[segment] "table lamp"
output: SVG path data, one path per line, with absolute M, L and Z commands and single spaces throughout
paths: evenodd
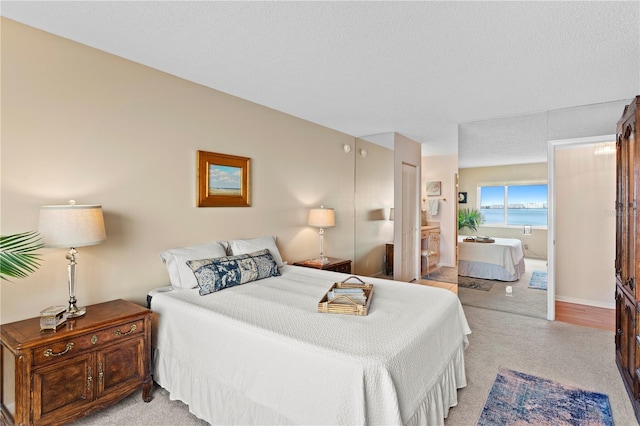
M 106 239 L 106 235 L 102 210 L 100 205 L 78 205 L 72 200 L 69 205 L 42 206 L 40 211 L 39 232 L 46 247 L 55 248 L 65 247 L 70 249 L 66 256 L 69 261 L 68 270 L 69 305 L 66 311 L 67 318 L 79 317 L 86 313 L 86 308 L 77 306 L 75 292 L 75 274 L 77 247 L 87 246 L 99 244 Z
M 309 210 L 308 225 L 319 228 L 320 246 L 320 255 L 315 260 L 324 264 L 330 262 L 323 252 L 323 242 L 324 228 L 335 226 L 335 220 L 334 209 L 321 207 L 319 208 L 314 208 Z

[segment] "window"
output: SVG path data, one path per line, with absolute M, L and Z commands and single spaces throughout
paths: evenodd
M 484 225 L 518 225 L 547 226 L 547 184 L 537 184 L 535 185 L 480 186 L 479 191 L 480 207 L 484 220 Z

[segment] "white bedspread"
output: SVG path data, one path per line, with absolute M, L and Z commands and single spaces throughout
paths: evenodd
M 442 424 L 450 407 L 457 404 L 456 389 L 466 386 L 463 351 L 470 331 L 460 303 L 455 294 L 443 289 L 371 278 L 363 278 L 375 286 L 369 314 L 363 317 L 347 315 L 317 313 L 317 303 L 332 284 L 349 276 L 344 274 L 286 265 L 282 275 L 238 286 L 205 296 L 199 296 L 197 289 L 154 294 L 150 308 L 159 314 L 154 355 L 154 380 L 169 391 L 172 398 L 188 403 L 193 414 L 215 424 Z
M 474 262 L 479 262 L 497 265 L 503 267 L 511 275 L 515 274 L 517 270 L 517 266 L 524 257 L 524 252 L 522 243 L 519 239 L 494 238 L 495 242 L 491 243 L 464 242 L 465 236 L 460 235 L 458 238 L 458 252 L 459 260 Z

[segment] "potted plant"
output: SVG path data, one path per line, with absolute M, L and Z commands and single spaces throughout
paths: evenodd
M 44 246 L 38 232 L 36 231 L 30 231 L 26 232 L 4 236 L 0 236 L 0 279 L 10 281 L 10 278 L 25 278 L 39 267 L 41 259 L 39 254 L 35 252 Z
M 466 227 L 474 231 L 477 231 L 478 226 L 485 222 L 481 212 L 476 209 L 465 208 L 458 211 L 458 231 Z

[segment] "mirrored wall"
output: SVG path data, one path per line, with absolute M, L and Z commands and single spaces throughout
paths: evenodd
M 355 147 L 355 255 L 353 272 L 359 275 L 378 276 L 393 275 L 387 263 L 394 260 L 387 255 L 387 245 L 393 243 L 394 222 L 391 213 L 394 203 L 394 149 L 357 137 Z
M 502 225 L 484 223 L 475 230 L 464 228 L 460 234 L 520 241 L 524 257 L 524 271 L 515 281 L 479 280 L 473 273 L 460 267 L 459 298 L 466 305 L 546 318 L 550 304 L 555 309 L 555 301 L 582 303 L 604 307 L 613 306 L 614 285 L 613 262 L 593 255 L 603 245 L 612 245 L 615 232 L 610 200 L 615 183 L 615 176 L 612 172 L 615 157 L 598 154 L 598 144 L 592 137 L 615 134 L 616 124 L 629 100 L 612 102 L 546 111 L 539 113 L 459 124 L 459 188 L 466 196 L 465 208 L 478 209 L 482 213 L 495 213 L 481 208 L 486 204 L 481 191 L 490 187 L 507 188 L 506 194 L 520 186 L 543 184 L 548 185 L 545 222 L 516 223 L 507 218 Z M 569 231 L 570 226 L 561 226 L 564 212 L 573 212 L 570 222 L 583 222 L 582 232 Z M 501 202 L 507 214 L 514 208 L 526 207 L 523 202 L 511 201 L 507 195 Z M 603 185 L 589 185 L 586 192 L 583 184 L 595 179 Z M 560 185 L 561 194 L 552 192 L 552 186 Z M 532 208 L 542 207 L 537 199 L 532 201 Z M 553 156 L 553 168 L 549 168 L 548 155 Z M 466 255 L 461 248 L 459 252 L 461 262 Z M 558 227 L 552 227 L 557 215 Z M 555 235 L 555 245 L 548 244 Z M 586 269 L 590 270 L 585 277 L 582 271 Z M 553 184 L 549 182 L 557 171 Z M 583 237 L 591 233 L 595 238 Z M 614 253 L 613 248 L 603 253 Z
M 398 136 L 392 133 L 357 138 L 355 149 L 355 249 L 354 272 L 361 275 L 393 278 L 394 226 L 400 222 L 395 220 L 392 211 L 394 201 L 394 167 L 395 161 L 394 140 Z M 457 154 L 435 157 L 425 157 L 421 158 L 422 180 L 420 184 L 421 216 L 419 233 L 422 257 L 416 260 L 421 269 L 418 279 L 423 278 L 435 282 L 442 281 L 453 283 L 457 282 L 456 263 L 456 225 L 457 205 L 456 200 Z M 426 193 L 427 182 L 437 182 L 438 192 Z M 438 241 L 429 249 L 429 236 L 437 233 Z M 427 252 L 437 251 L 436 256 L 426 257 Z

